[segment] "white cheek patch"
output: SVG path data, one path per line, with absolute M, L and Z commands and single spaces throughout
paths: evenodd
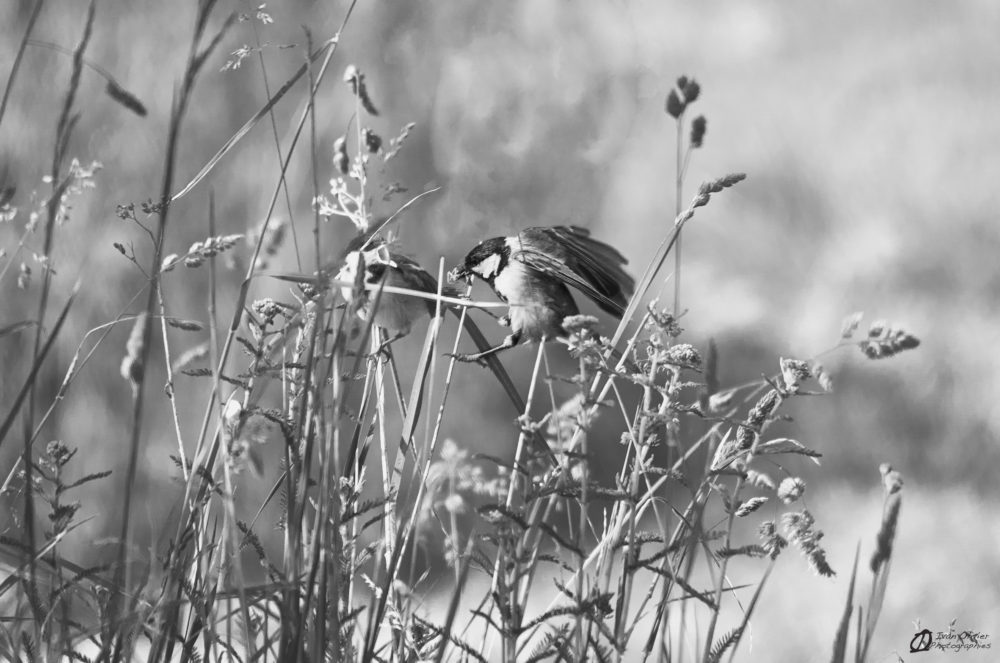
M 337 274 L 336 279 L 341 282 L 341 293 L 345 300 L 351 301 L 353 297 L 353 284 L 356 280 L 357 272 L 360 260 L 360 254 L 356 251 L 348 254 L 343 265 Z
M 488 257 L 472 268 L 472 271 L 484 278 L 488 279 L 495 277 L 500 266 L 501 256 L 498 254 L 493 254 Z
M 353 281 L 356 277 L 357 272 L 360 260 L 360 254 L 355 251 L 347 255 L 342 266 L 337 275 L 338 280 L 349 281 Z

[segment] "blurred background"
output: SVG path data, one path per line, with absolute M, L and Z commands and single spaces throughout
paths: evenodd
M 439 185 L 444 189 L 414 205 L 398 228 L 406 251 L 433 271 L 442 255 L 448 269 L 478 240 L 531 225 L 580 224 L 621 249 L 638 277 L 674 218 L 675 123 L 664 111 L 664 98 L 678 75 L 694 76 L 703 90 L 689 114 L 708 117 L 706 144 L 692 156 L 684 203 L 702 181 L 740 170 L 749 178 L 701 209 L 684 234 L 682 292 L 684 340 L 704 349 L 710 336 L 718 342 L 723 386 L 776 371 L 779 356 L 809 358 L 837 345 L 842 318 L 855 311 L 901 326 L 922 340 L 919 350 L 874 363 L 850 347 L 822 358 L 837 387 L 832 395 L 793 404 L 785 433 L 824 453 L 822 468 L 804 469 L 809 507 L 824 530 L 837 580 L 816 579 L 794 555 L 780 560 L 768 605 L 756 618 L 752 652 L 788 661 L 827 656 L 855 545 L 871 546 L 881 509 L 877 465 L 888 460 L 907 480 L 899 542 L 875 652 L 905 652 L 916 627 L 946 630 L 949 621 L 999 637 L 1000 575 L 996 472 L 1000 464 L 1000 261 L 1000 121 L 1000 5 L 986 0 L 943 4 L 921 0 L 815 3 L 600 0 L 579 5 L 553 0 L 447 3 L 415 0 L 404 3 L 358 3 L 318 100 L 317 151 L 321 189 L 332 175 L 332 142 L 347 130 L 355 105 L 340 75 L 349 63 L 362 69 L 380 115 L 369 124 L 387 140 L 415 122 L 401 153 L 373 177 L 373 184 L 398 183 L 412 194 Z M 167 117 L 190 40 L 193 9 L 188 4 L 100 0 L 88 60 L 104 68 L 148 106 L 148 117 L 135 116 L 104 94 L 105 80 L 85 69 L 76 106 L 81 115 L 68 153 L 82 163 L 101 162 L 93 187 L 73 199 L 69 221 L 56 231 L 53 306 L 60 306 L 80 275 L 84 286 L 43 377 L 48 403 L 87 331 L 116 317 L 144 279 L 111 245 L 132 242 L 143 266 L 152 252 L 141 230 L 115 217 L 116 206 L 159 196 Z M 318 43 L 338 31 L 346 3 L 287 1 L 265 7 L 272 20 L 236 23 L 206 68 L 183 126 L 175 191 L 267 100 L 257 53 L 224 72 L 230 53 L 260 41 L 272 92 L 302 64 L 307 24 Z M 47 194 L 55 127 L 70 76 L 69 56 L 29 45 L 0 128 L 0 178 L 15 189 L 16 218 L 0 223 L 0 270 L 0 327 L 35 315 L 40 231 L 17 247 L 34 204 Z M 43 435 L 79 448 L 76 472 L 116 471 L 83 494 L 83 514 L 100 516 L 73 535 L 80 559 L 94 559 L 115 526 L 130 423 L 131 389 L 117 374 L 129 328 L 116 329 L 78 379 Z M 214 190 L 220 234 L 253 232 L 263 220 L 279 174 L 272 129 L 265 119 L 172 212 L 165 253 L 181 253 L 207 234 L 208 194 Z M 179 490 L 168 455 L 177 451 L 156 368 L 151 376 L 136 526 L 152 538 Z M 457 373 L 462 403 L 476 418 L 452 417 L 445 432 L 463 446 L 484 451 L 511 444 L 509 409 L 498 389 L 471 366 Z M 299 150 L 288 173 L 290 206 L 281 198 L 275 215 L 297 224 L 302 266 L 315 265 L 311 241 L 313 181 L 308 150 Z M 33 38 L 72 50 L 80 40 L 86 4 L 63 0 L 46 3 Z M 164 280 L 166 299 L 176 316 L 205 320 L 205 270 L 179 270 Z M 32 333 L 0 337 L 0 411 L 6 414 L 26 372 Z M 12 0 L 0 4 L 0 75 L 7 77 L 33 2 Z M 276 107 L 275 125 L 285 153 L 304 99 L 302 82 Z M 188 379 L 178 390 L 185 432 L 196 430 L 207 382 Z M 324 256 L 334 256 L 354 229 L 335 220 L 323 225 Z M 516 380 L 527 384 L 534 352 L 520 347 L 503 358 Z M 263 481 L 246 477 L 247 504 L 257 504 L 277 467 L 270 466 Z M 300 264 L 288 240 L 270 268 L 295 271 Z M 289 300 L 287 284 L 260 281 L 252 294 Z M 37 276 L 25 291 L 14 282 L 21 261 Z M 17 453 L 11 444 L 0 450 L 0 468 L 6 476 Z M 225 290 L 235 296 L 241 271 L 224 272 Z M 392 213 L 407 194 L 376 204 L 377 213 Z M 254 14 L 257 4 L 233 2 L 224 9 Z M 183 334 L 172 341 L 176 350 L 197 342 Z M 603 454 L 620 461 L 620 448 L 609 442 Z M 416 350 L 421 338 L 409 338 L 399 347 Z M 491 339 L 504 335 L 484 318 Z M 792 628 L 788 615 L 809 615 Z

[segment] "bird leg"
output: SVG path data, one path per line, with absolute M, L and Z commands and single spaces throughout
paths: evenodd
M 458 361 L 467 362 L 475 362 L 485 366 L 485 358 L 515 346 L 521 341 L 521 332 L 516 332 L 507 336 L 499 345 L 481 352 L 473 354 L 461 354 L 449 353 L 445 355 L 453 358 Z
M 389 358 L 389 346 L 394 342 L 405 336 L 407 332 L 398 332 L 390 337 L 383 340 L 382 341 L 377 349 L 367 355 L 367 358 L 373 358 L 383 356 L 387 359 Z

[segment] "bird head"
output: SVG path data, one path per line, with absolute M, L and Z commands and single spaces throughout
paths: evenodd
M 478 277 L 491 282 L 506 265 L 510 255 L 510 248 L 505 237 L 497 237 L 482 241 L 467 254 L 462 264 L 451 270 L 448 274 L 448 279 L 452 282 L 463 279 L 471 282 L 473 277 Z
M 352 301 L 355 286 L 359 284 L 359 271 L 364 269 L 364 278 L 360 280 L 366 283 L 375 283 L 381 278 L 386 268 L 393 268 L 397 267 L 391 256 L 387 245 L 381 244 L 366 251 L 357 250 L 349 252 L 345 257 L 344 262 L 336 276 L 336 280 L 340 282 L 342 295 L 346 301 Z

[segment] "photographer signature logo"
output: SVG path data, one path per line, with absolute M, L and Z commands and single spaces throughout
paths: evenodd
M 928 629 L 924 629 L 916 633 L 910 643 L 910 652 L 913 653 L 924 652 L 929 651 L 933 641 L 933 633 Z
M 933 631 L 927 628 L 921 629 L 918 622 L 917 626 L 918 630 L 914 634 L 909 644 L 909 653 L 919 653 L 933 651 L 964 652 L 972 650 L 991 649 L 990 635 L 974 630 L 965 630 L 959 631 L 956 627 L 956 622 L 952 621 L 947 631 Z

